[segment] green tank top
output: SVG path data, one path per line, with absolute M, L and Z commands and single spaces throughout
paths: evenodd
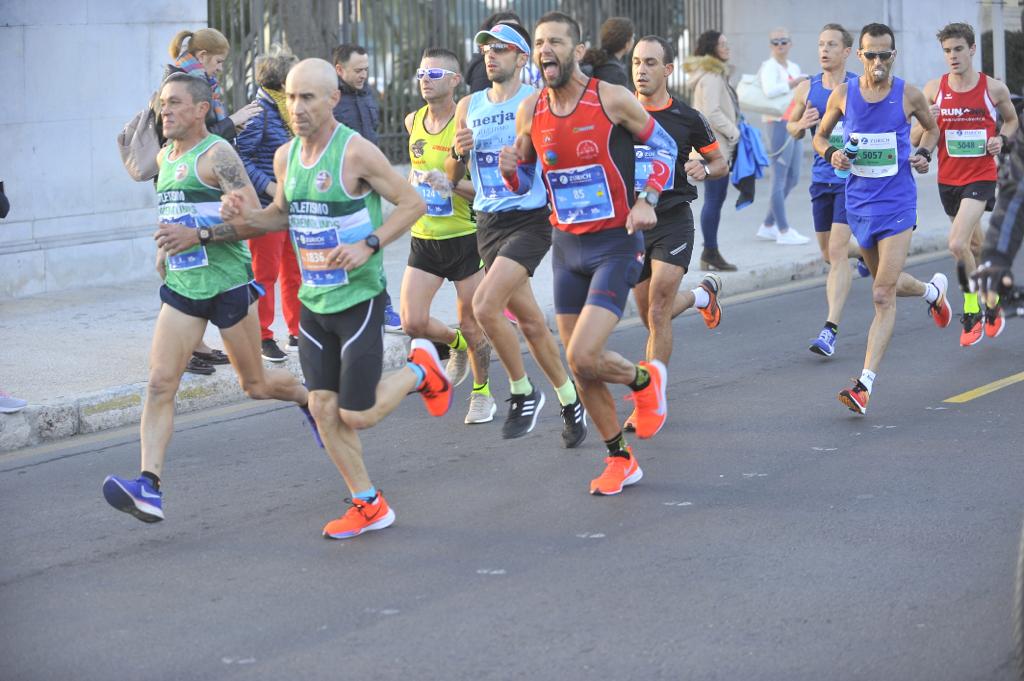
M 218 143 L 227 143 L 221 137 L 211 134 L 176 159 L 171 160 L 172 147 L 168 146 L 160 153 L 157 189 L 159 218 L 162 223 L 181 223 L 194 228 L 222 223 L 219 212 L 222 191 L 203 182 L 197 174 L 197 159 Z M 189 250 L 166 259 L 166 285 L 178 294 L 194 300 L 208 299 L 228 290 L 247 284 L 253 280 L 250 251 L 243 242 L 216 242 L 204 246 L 198 245 Z
M 427 211 L 412 227 L 412 236 L 424 239 L 442 240 L 472 234 L 476 229 L 469 201 L 452 193 L 445 195 L 432 189 L 430 185 L 422 181 L 423 177 L 433 169 L 444 173 L 444 161 L 449 157 L 455 134 L 454 116 L 440 133 L 432 134 L 426 130 L 423 123 L 427 112 L 427 105 L 415 112 L 409 140 L 409 153 L 412 170 L 412 182 L 426 203 Z
M 289 230 L 301 272 L 302 280 L 298 297 L 307 308 L 319 314 L 330 314 L 345 310 L 374 297 L 384 290 L 386 282 L 381 251 L 373 255 L 361 266 L 351 271 L 326 265 L 326 256 L 340 244 L 361 242 L 382 223 L 380 196 L 373 192 L 357 197 L 350 196 L 341 182 L 345 149 L 355 132 L 342 124 L 338 124 L 326 148 L 314 164 L 308 167 L 301 162 L 302 139 L 297 137 L 291 142 L 284 189 L 289 208 Z

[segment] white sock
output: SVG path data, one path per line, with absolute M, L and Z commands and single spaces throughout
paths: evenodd
M 927 303 L 934 303 L 939 299 L 940 292 L 936 285 L 930 282 L 926 283 L 926 289 L 922 297 Z
M 870 370 L 864 369 L 860 377 L 859 381 L 866 389 L 869 395 L 871 393 L 874 379 L 876 378 L 876 374 Z
M 702 286 L 691 290 L 695 297 L 695 307 L 699 309 L 705 309 L 710 303 L 710 295 Z

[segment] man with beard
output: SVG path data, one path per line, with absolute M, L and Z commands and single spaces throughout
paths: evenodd
M 676 162 L 677 144 L 626 88 L 585 77 L 578 65 L 584 51 L 578 22 L 563 13 L 551 12 L 539 19 L 534 36 L 535 59 L 547 87 L 522 101 L 516 116 L 517 145 L 502 148 L 499 166 L 510 190 L 526 194 L 532 185 L 539 157 L 552 208 L 554 290 L 557 325 L 583 402 L 609 450 L 604 472 L 590 483 L 591 494 L 613 495 L 642 478 L 642 472 L 623 435 L 607 383 L 628 384 L 637 412 L 637 435 L 649 439 L 663 427 L 667 416 L 666 392 L 667 368 L 657 359 L 634 364 L 604 346 L 621 316 L 630 290 L 638 280 L 644 259 L 643 231 L 658 223 L 655 208 Z M 634 140 L 653 148 L 652 171 L 642 192 L 634 195 Z

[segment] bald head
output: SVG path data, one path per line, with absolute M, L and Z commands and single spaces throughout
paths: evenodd
M 333 109 L 339 98 L 338 77 L 334 68 L 329 62 L 316 58 L 301 60 L 288 74 L 285 85 L 288 110 L 294 131 L 299 137 L 308 138 L 315 136 L 325 125 L 333 130 Z

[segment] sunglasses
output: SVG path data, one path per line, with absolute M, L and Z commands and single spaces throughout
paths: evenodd
M 770 44 L 774 46 L 782 46 L 790 44 L 790 40 L 786 38 L 781 38 L 777 39 L 771 39 Z
M 865 59 L 869 61 L 873 61 L 877 59 L 881 60 L 882 62 L 886 62 L 890 60 L 895 52 L 891 51 L 884 51 L 878 52 L 866 51 L 861 53 Z
M 416 71 L 416 80 L 422 80 L 426 79 L 435 80 L 440 80 L 449 75 L 455 75 L 455 72 L 446 69 L 438 68 L 421 68 Z

